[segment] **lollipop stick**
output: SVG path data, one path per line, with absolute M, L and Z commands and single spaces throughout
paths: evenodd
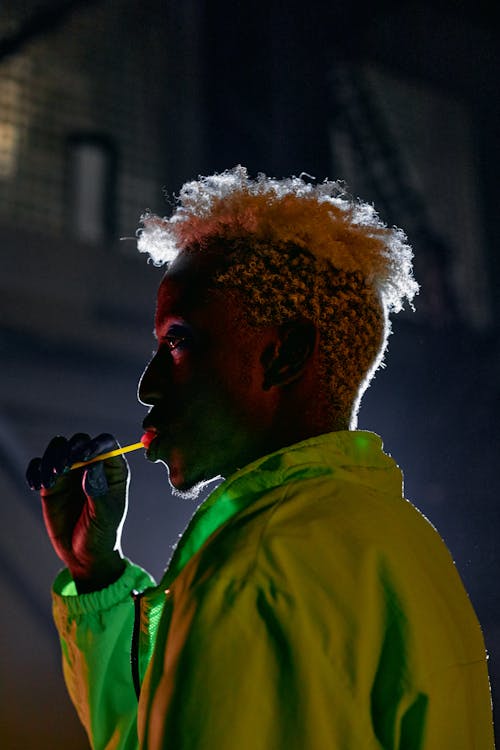
M 139 442 L 130 445 L 121 447 L 94 457 L 87 461 L 80 461 L 76 462 L 71 465 L 70 470 L 83 467 L 95 462 L 99 461 L 143 448 L 144 448 L 143 442 Z

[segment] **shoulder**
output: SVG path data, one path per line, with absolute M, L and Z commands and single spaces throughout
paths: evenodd
M 365 567 L 367 560 L 387 550 L 395 554 L 398 546 L 404 548 L 405 540 L 429 533 L 439 538 L 428 522 L 403 498 L 397 488 L 380 481 L 378 486 L 372 480 L 369 485 L 356 473 L 340 469 L 334 473 L 297 479 L 263 492 L 253 502 L 217 530 L 191 562 L 200 575 L 205 568 L 212 575 L 217 574 L 245 579 L 259 575 L 272 575 L 283 578 L 279 584 L 283 586 L 290 585 L 290 569 L 302 566 L 317 574 L 337 568 L 348 568 L 354 577 L 358 569 Z

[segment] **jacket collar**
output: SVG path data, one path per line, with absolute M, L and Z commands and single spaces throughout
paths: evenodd
M 200 549 L 214 532 L 235 515 L 243 510 L 264 493 L 276 487 L 285 485 L 296 478 L 307 478 L 329 474 L 336 468 L 364 467 L 371 472 L 376 468 L 394 472 L 395 464 L 382 450 L 382 441 L 376 434 L 366 431 L 338 431 L 314 437 L 262 457 L 234 473 L 218 486 L 197 509 L 175 549 L 161 583 L 162 588 L 171 584 L 187 563 Z M 401 476 L 399 472 L 396 481 L 401 482 Z

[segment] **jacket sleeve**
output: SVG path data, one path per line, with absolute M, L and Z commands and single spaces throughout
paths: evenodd
M 56 578 L 53 589 L 53 613 L 61 644 L 64 676 L 68 691 L 89 737 L 93 750 L 128 750 L 137 747 L 137 699 L 133 684 L 130 662 L 130 652 L 134 618 L 134 605 L 131 593 L 134 589 L 141 590 L 154 584 L 153 579 L 143 570 L 127 561 L 126 569 L 120 579 L 107 588 L 93 593 L 78 595 L 68 570 L 63 570 Z

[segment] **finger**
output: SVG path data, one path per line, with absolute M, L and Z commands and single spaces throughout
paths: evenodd
M 86 433 L 75 433 L 69 440 L 69 446 L 68 467 L 75 462 L 83 460 L 83 456 L 88 452 L 89 446 L 91 439 L 90 435 Z
M 108 433 L 103 433 L 89 441 L 85 455 L 85 457 L 81 460 L 89 460 L 101 454 L 115 449 L 119 447 L 119 443 L 114 436 Z
M 67 464 L 68 460 L 68 441 L 63 436 L 56 436 L 50 442 L 41 460 L 41 477 L 42 487 L 49 489 L 53 487 L 58 477 L 63 471 Z
M 34 457 L 30 462 L 27 468 L 26 475 L 26 480 L 31 490 L 35 490 L 39 491 L 42 485 L 41 476 L 41 457 Z

